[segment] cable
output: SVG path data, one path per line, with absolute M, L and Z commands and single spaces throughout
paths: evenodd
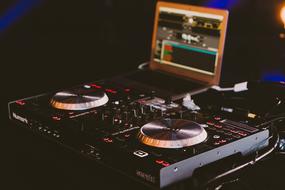
M 216 181 L 222 178 L 238 171 L 248 166 L 254 165 L 254 164 L 270 154 L 275 150 L 279 142 L 279 135 L 276 128 L 274 127 L 273 126 L 276 137 L 275 135 L 275 139 L 276 138 L 274 145 L 267 151 L 261 155 L 256 157 L 252 160 L 243 164 L 241 164 L 238 166 L 232 169 L 218 175 L 207 181 L 207 183 L 203 186 L 207 186 L 206 187 Z M 258 151 L 257 150 L 256 155 L 258 155 Z M 273 136 L 275 134 L 272 134 L 272 138 Z
M 246 80 L 245 82 L 237 83 L 232 87 L 226 88 L 222 88 L 219 86 L 212 86 L 211 88 L 216 90 L 219 91 L 230 91 L 239 92 L 248 90 L 248 83 Z
M 150 62 L 145 62 L 143 63 L 138 66 L 139 71 L 140 70 L 144 70 L 147 65 L 148 67 L 149 63 Z
M 285 116 L 280 116 L 282 117 L 278 117 L 273 119 L 261 124 L 256 126 L 257 128 L 258 126 L 258 128 L 269 124 L 277 121 L 281 121 L 285 119 Z

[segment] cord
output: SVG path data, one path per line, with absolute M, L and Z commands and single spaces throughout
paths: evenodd
M 148 67 L 149 63 L 150 62 L 145 62 L 143 63 L 138 66 L 139 71 L 140 70 L 144 70 L 147 65 Z
M 219 86 L 212 86 L 211 88 L 216 90 L 219 91 L 230 91 L 239 92 L 248 90 L 248 83 L 246 80 L 245 82 L 237 83 L 232 87 L 226 88 L 222 88 Z
M 276 128 L 274 126 L 273 128 L 275 133 L 275 137 L 276 139 L 274 145 L 267 151 L 261 155 L 256 157 L 252 160 L 243 164 L 241 164 L 238 166 L 232 169 L 218 175 L 207 181 L 207 183 L 205 185 L 206 187 L 213 183 L 214 182 L 222 178 L 238 171 L 248 166 L 254 165 L 254 164 L 270 154 L 275 150 L 279 142 L 279 135 Z M 268 138 L 270 138 L 274 136 L 274 134 L 272 134 L 272 136 Z M 258 151 L 257 150 L 256 155 L 258 155 Z
M 285 119 L 285 116 L 280 116 L 282 117 L 278 117 L 273 119 L 261 124 L 256 126 L 256 127 L 260 128 L 258 127 L 262 127 L 269 124 L 277 121 L 281 121 Z

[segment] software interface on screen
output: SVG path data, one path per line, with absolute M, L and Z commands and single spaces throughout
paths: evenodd
M 209 75 L 214 75 L 218 59 L 218 50 L 220 37 L 221 27 L 223 16 L 219 15 L 198 12 L 178 9 L 172 8 L 160 7 L 159 12 L 158 24 L 154 57 L 154 61 L 155 61 L 161 64 L 165 64 Z

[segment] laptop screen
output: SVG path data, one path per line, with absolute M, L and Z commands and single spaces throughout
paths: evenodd
M 215 76 L 220 74 L 221 57 L 223 50 L 223 42 L 225 34 L 225 26 L 224 21 L 227 14 L 219 14 L 221 10 L 216 10 L 205 8 L 201 8 L 188 5 L 178 5 L 171 3 L 163 3 L 157 6 L 156 15 L 154 39 L 153 44 L 152 61 L 155 62 L 157 68 L 164 70 L 166 69 L 169 72 L 173 71 L 179 75 L 181 74 L 192 79 L 196 77 L 198 79 L 210 82 L 215 79 Z

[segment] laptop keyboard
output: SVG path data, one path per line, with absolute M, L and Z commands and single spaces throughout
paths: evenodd
M 205 87 L 205 85 L 192 81 L 184 79 L 179 78 L 159 72 L 153 71 L 140 71 L 127 76 L 126 77 L 126 78 L 141 83 L 154 87 L 176 93 L 182 93 L 191 91 L 197 89 L 201 89 L 201 88 Z

